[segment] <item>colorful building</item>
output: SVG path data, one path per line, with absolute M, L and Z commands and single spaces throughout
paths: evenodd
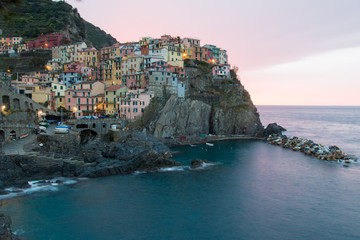
M 128 89 L 126 86 L 113 85 L 108 88 L 105 89 L 105 113 L 108 115 L 113 115 L 117 114 L 116 104 L 117 100 L 117 98 L 120 98 L 126 96 L 126 91 L 127 93 Z
M 131 75 L 139 72 L 142 70 L 143 66 L 144 57 L 142 56 L 138 56 L 133 55 L 129 56 L 126 56 L 121 59 L 121 74 L 124 75 Z
M 79 61 L 85 65 L 83 66 L 91 67 L 95 67 L 95 68 L 99 67 L 99 66 L 101 59 L 101 52 L 95 49 L 96 48 L 90 48 L 92 49 L 87 49 L 83 51 L 79 52 Z
M 212 67 L 212 74 L 214 79 L 229 79 L 231 78 L 230 71 L 230 65 L 217 65 Z
M 151 100 L 154 96 L 154 94 L 150 92 L 137 90 L 129 90 L 126 96 L 118 99 L 117 104 L 117 108 L 119 115 L 121 118 L 130 119 L 137 119 L 143 115 L 144 113 L 144 109 L 149 105 Z
M 60 33 L 48 33 L 50 34 L 41 35 L 34 40 L 33 41 L 29 41 L 27 44 L 28 49 L 35 49 L 39 48 L 48 49 L 52 49 L 52 48 L 57 46 L 66 45 L 70 43 L 71 42 L 70 38 L 68 34 Z

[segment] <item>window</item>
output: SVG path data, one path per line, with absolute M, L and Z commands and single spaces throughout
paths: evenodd
M 54 89 L 57 89 L 57 87 L 58 86 L 54 85 Z

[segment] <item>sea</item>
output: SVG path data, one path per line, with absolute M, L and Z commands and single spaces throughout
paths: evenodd
M 3 197 L 0 201 L 0 211 L 11 216 L 13 224 L 12 229 L 18 235 L 26 239 L 47 240 L 57 240 L 72 239 L 79 240 L 144 239 L 155 240 L 164 239 L 195 240 L 259 239 L 273 240 L 286 239 L 304 239 L 325 240 L 360 239 L 360 164 L 355 162 L 346 167 L 341 163 L 324 161 L 291 150 L 268 144 L 260 140 L 239 140 L 235 141 L 215 142 L 213 147 L 203 144 L 196 147 L 185 146 L 173 148 L 176 153 L 174 159 L 183 163 L 182 167 L 169 168 L 149 173 L 137 172 L 133 174 L 91 179 L 63 179 L 66 184 L 55 183 L 43 187 L 34 181 L 32 190 L 9 197 Z M 347 153 L 360 156 L 360 107 L 276 106 L 257 106 L 264 125 L 275 122 L 287 129 L 286 135 L 307 138 L 325 145 L 337 145 Z M 198 169 L 190 169 L 191 159 L 202 159 L 212 161 Z

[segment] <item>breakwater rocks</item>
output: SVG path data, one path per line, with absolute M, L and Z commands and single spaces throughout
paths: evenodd
M 318 159 L 330 161 L 344 161 L 349 164 L 351 160 L 356 161 L 357 159 L 355 156 L 349 155 L 343 152 L 339 147 L 335 146 L 326 146 L 316 143 L 311 140 L 301 138 L 297 137 L 292 137 L 290 138 L 285 135 L 272 134 L 266 139 L 268 143 L 281 146 L 285 148 L 291 149 L 295 151 L 299 151 L 311 156 L 317 157 Z

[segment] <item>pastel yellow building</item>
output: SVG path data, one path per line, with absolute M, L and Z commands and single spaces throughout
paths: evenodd
M 168 51 L 168 64 L 175 66 L 181 67 L 185 66 L 183 64 L 183 54 L 182 49 L 183 49 L 182 45 L 178 44 L 168 44 L 164 46 Z
M 126 96 L 126 91 L 127 93 L 128 89 L 126 86 L 113 85 L 106 89 L 105 90 L 105 111 L 106 115 L 113 115 L 117 113 L 116 106 L 117 98 L 123 97 Z
M 50 110 L 50 104 L 52 100 L 52 88 L 48 87 L 34 86 L 33 90 L 32 91 L 32 100 L 38 103 L 43 104 L 47 104 L 47 106 Z
M 144 58 L 143 56 L 129 55 L 131 56 L 124 57 L 122 58 L 121 65 L 121 74 L 124 75 L 129 75 L 134 74 L 141 71 L 143 66 Z
M 184 47 L 184 49 L 182 51 L 182 58 L 183 60 L 188 59 L 195 59 L 194 56 L 194 48 L 192 47 Z
M 93 48 L 89 49 L 79 52 L 79 61 L 88 67 L 98 67 L 101 60 L 101 52 L 95 49 L 96 48 Z

